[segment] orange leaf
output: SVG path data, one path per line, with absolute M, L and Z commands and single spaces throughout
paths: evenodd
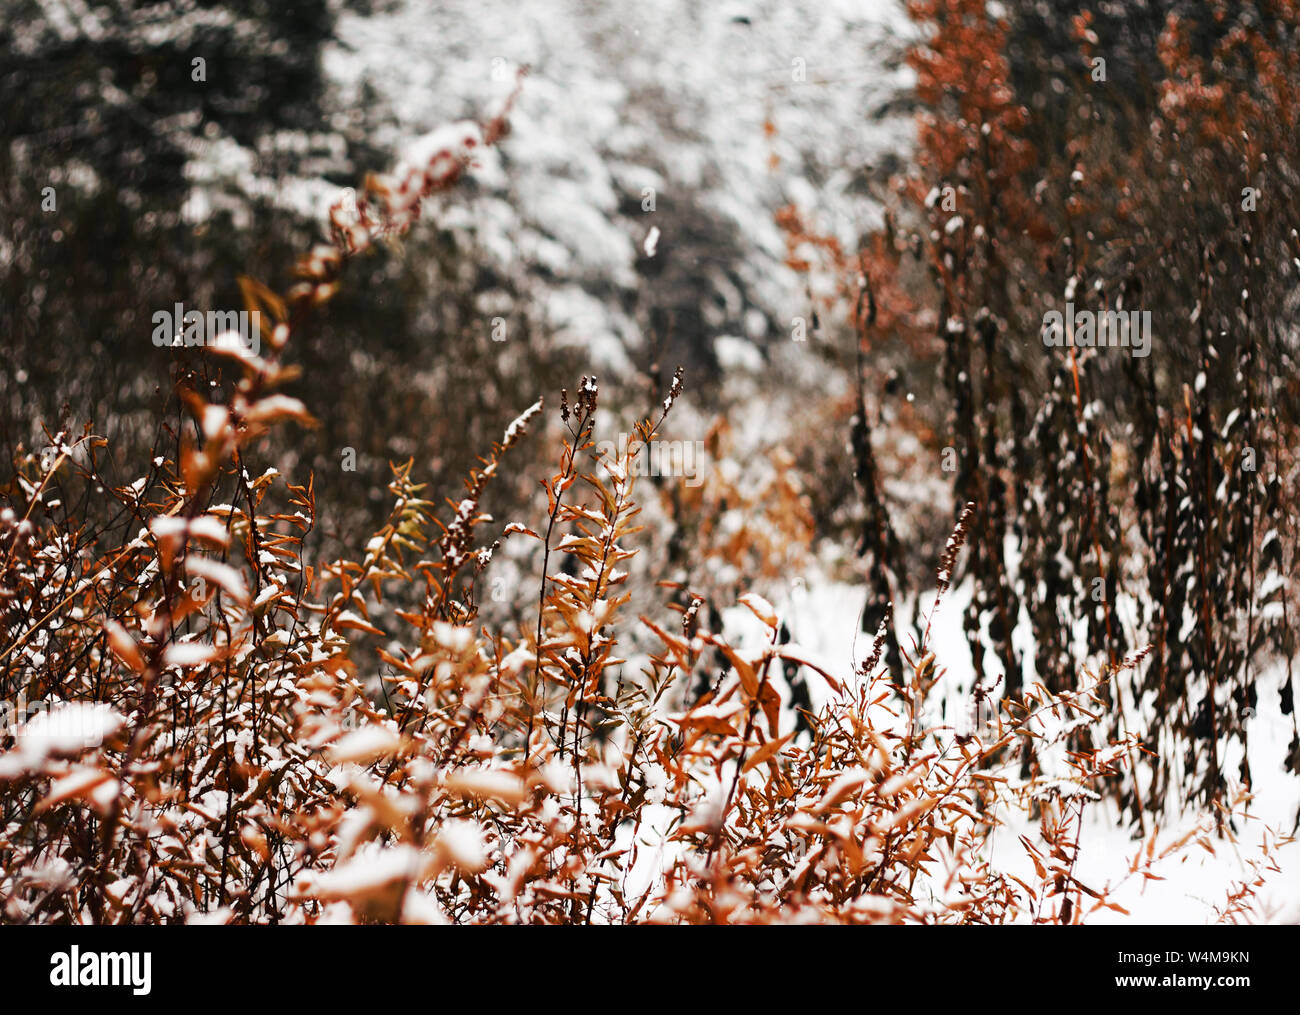
M 753 753 L 742 768 L 742 772 L 747 772 L 767 761 L 780 751 L 795 735 L 795 730 L 780 738 L 770 740 Z

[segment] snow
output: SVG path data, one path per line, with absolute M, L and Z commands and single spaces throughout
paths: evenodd
M 429 856 L 412 846 L 406 845 L 382 847 L 374 843 L 367 843 L 359 849 L 355 855 L 325 872 L 309 872 L 299 877 L 295 887 L 300 894 L 323 900 L 338 899 L 354 900 L 380 894 L 395 884 L 420 881 L 429 869 Z
M 392 754 L 400 744 L 400 739 L 395 732 L 377 724 L 372 724 L 349 733 L 331 746 L 328 752 L 329 759 L 336 764 L 351 762 L 358 764 L 365 764 L 378 758 Z
M 721 335 L 714 340 L 714 351 L 720 367 L 726 372 L 741 371 L 757 374 L 764 368 L 764 361 L 761 353 L 749 340 L 737 336 Z
M 453 791 L 486 799 L 496 800 L 515 806 L 527 797 L 527 790 L 522 780 L 517 776 L 509 772 L 487 769 L 461 769 L 446 776 L 445 785 Z
M 473 199 L 439 204 L 438 224 L 465 234 L 499 266 L 530 273 L 529 307 L 538 309 L 559 345 L 579 349 L 590 369 L 626 377 L 649 338 L 632 305 L 644 271 L 669 261 L 681 237 L 662 212 L 678 207 L 707 211 L 735 230 L 738 252 L 732 272 L 698 265 L 721 306 L 711 347 L 733 393 L 751 391 L 764 371 L 837 395 L 823 365 L 786 343 L 757 346 L 807 306 L 805 281 L 784 265 L 785 245 L 772 213 L 791 202 L 809 214 L 813 226 L 850 243 L 881 214 L 860 177 L 912 144 L 911 117 L 884 112 L 911 72 L 882 58 L 912 32 L 896 0 L 792 0 L 779 6 L 660 0 L 603 8 L 546 0 L 522 7 L 506 0 L 396 0 L 363 14 L 346 8 L 323 58 L 338 109 L 361 109 L 368 138 L 399 157 L 395 177 L 466 163 L 475 184 Z M 1204 922 L 1213 918 L 1233 881 L 1254 877 L 1248 861 L 1268 826 L 1286 832 L 1296 825 L 1297 779 L 1281 770 L 1292 727 L 1277 706 L 1278 672 L 1268 672 L 1247 741 L 1255 791 L 1236 848 L 1215 837 L 1216 853 L 1198 849 L 1155 866 L 1163 881 L 1128 876 L 1130 858 L 1142 845 L 1109 798 L 1086 803 L 1077 874 L 1092 887 L 1112 885 L 1131 916 L 1101 911 L 1091 921 Z M 787 591 L 743 597 L 722 615 L 727 633 L 744 659 L 761 659 L 780 620 L 794 639 L 784 647 L 852 686 L 872 644 L 860 628 L 865 589 L 813 568 Z M 237 225 L 250 225 L 248 196 L 317 217 L 343 192 L 319 176 L 268 181 L 257 176 L 257 154 L 226 137 L 195 143 L 185 175 L 192 189 L 183 214 L 196 224 L 227 210 Z M 382 894 L 398 883 L 419 884 L 437 857 L 464 871 L 482 870 L 487 855 L 482 831 L 472 821 L 451 821 L 438 828 L 432 852 L 349 842 L 333 871 L 303 875 L 298 889 L 325 900 Z M 922 721 L 936 727 L 965 721 L 975 672 L 962 620 L 973 592 L 959 581 L 932 611 L 933 590 L 896 605 L 895 630 L 906 646 L 919 614 L 942 672 Z M 11 778 L 101 745 L 126 723 L 109 705 L 57 703 L 20 726 L 14 750 L 0 756 L 0 778 Z M 751 478 L 741 465 L 800 425 L 801 415 L 778 391 L 732 416 L 737 444 L 718 476 L 736 484 Z M 328 761 L 346 768 L 394 753 L 402 741 L 391 728 L 375 723 L 346 734 L 326 749 Z M 444 789 L 498 802 L 522 799 L 527 787 L 511 772 L 487 768 L 440 773 Z M 1025 875 L 1032 869 L 1017 836 L 1037 834 L 1027 817 L 1012 812 L 982 858 Z M 341 136 L 283 132 L 270 146 L 316 151 L 333 178 L 352 178 Z M 515 69 L 528 65 L 510 135 L 499 149 L 484 149 L 478 123 L 515 85 Z M 191 536 L 225 547 L 230 533 L 214 513 L 200 518 L 157 517 L 149 527 L 160 542 Z M 65 772 L 49 792 L 105 802 L 118 785 L 94 767 Z M 190 555 L 187 569 L 247 601 L 243 575 L 225 563 Z M 1263 915 L 1300 916 L 1294 887 L 1274 875 L 1261 893 Z M 915 503 L 946 494 L 944 483 L 896 478 L 886 472 L 889 497 Z M 402 913 L 418 923 L 447 922 L 435 898 L 412 886 L 402 895 Z M 214 14 L 197 12 L 146 28 L 154 39 L 197 37 Z M 70 41 L 107 30 L 93 11 L 74 25 L 57 4 L 47 12 L 52 28 Z M 184 641 L 166 648 L 167 666 L 195 667 L 218 656 L 214 646 Z M 628 875 L 631 896 L 648 882 L 671 847 L 665 834 Z M 1205 814 L 1190 806 L 1171 813 L 1162 844 L 1204 826 Z M 439 624 L 432 635 L 442 648 L 463 652 L 472 645 L 472 631 Z M 1010 633 L 1030 684 L 1037 674 L 1025 624 Z M 744 706 L 735 700 L 688 713 L 696 720 L 733 720 Z M 534 661 L 522 644 L 499 663 L 503 675 L 518 675 Z M 866 773 L 841 775 L 823 799 L 858 790 Z M 724 535 L 754 523 L 735 506 L 718 520 Z M 539 400 L 505 429 L 508 446 L 542 407 Z M 542 775 L 556 791 L 570 789 L 569 770 L 547 765 Z M 1141 604 L 1122 594 L 1113 606 L 1120 621 L 1133 621 Z M 646 786 L 659 801 L 667 794 L 663 770 L 651 765 Z M 1276 853 L 1285 872 L 1300 862 L 1300 844 L 1285 844 Z M 512 309 L 503 292 L 484 292 L 478 299 L 504 316 Z M 650 831 L 668 827 L 676 812 L 651 806 Z M 203 424 L 210 437 L 223 432 L 224 410 L 211 409 Z M 828 701 L 834 689 L 810 678 L 815 705 Z M 708 820 L 719 804 L 716 785 L 696 816 Z M 744 569 L 724 561 L 712 577 L 729 581 Z M 456 509 L 462 527 L 472 519 L 475 503 L 464 499 Z M 1225 752 L 1224 771 L 1238 771 L 1240 747 Z M 369 626 L 357 612 L 346 610 L 336 624 Z M 253 606 L 263 608 L 282 591 L 267 585 Z M 596 765 L 587 779 L 611 782 L 614 770 Z M 474 735 L 469 746 L 489 756 L 491 739 Z M 267 407 L 296 413 L 302 406 L 285 398 Z M 101 182 L 81 174 L 77 187 L 92 193 Z M 1262 592 L 1273 592 L 1285 579 L 1271 571 Z M 876 789 L 884 796 L 905 788 L 900 778 Z M 1129 702 L 1132 724 L 1141 727 L 1143 705 Z M 953 235 L 966 225 L 955 215 L 942 228 Z M 1062 786 L 1049 772 L 1035 791 Z M 1198 622 L 1190 610 L 1182 618 L 1185 636 Z M 945 328 L 961 332 L 967 321 L 952 316 Z M 1079 622 L 1069 634 L 1080 647 L 1085 633 Z M 895 717 L 878 708 L 871 716 L 886 725 Z M 783 718 L 793 719 L 788 692 L 783 694 Z M 643 208 L 648 190 L 659 210 Z M 265 551 L 258 563 L 281 566 Z M 353 769 L 331 773 L 343 784 Z
M 172 644 L 168 646 L 163 655 L 164 666 L 173 667 L 189 668 L 202 665 L 215 659 L 219 656 L 218 650 L 212 645 L 192 641 Z
M 1192 830 L 1203 829 L 1215 852 L 1194 846 L 1152 866 L 1160 881 L 1129 874 L 1132 858 L 1144 845 L 1131 828 L 1131 815 L 1120 815 L 1112 799 L 1100 799 L 1085 806 L 1076 875 L 1093 889 L 1114 888 L 1111 899 L 1129 911 L 1130 916 L 1104 909 L 1088 915 L 1088 923 L 1208 924 L 1216 921 L 1233 886 L 1258 876 L 1249 861 L 1258 860 L 1260 843 L 1292 832 L 1300 805 L 1300 780 L 1282 769 L 1291 734 L 1290 719 L 1281 713 L 1278 692 L 1283 675 L 1281 667 L 1260 675 L 1259 708 L 1249 723 L 1249 759 L 1254 782 L 1246 821 L 1237 820 L 1237 844 L 1215 836 L 1209 814 L 1195 806 L 1184 806 L 1161 818 L 1157 851 Z M 799 645 L 818 652 L 818 662 L 837 676 L 853 681 L 849 660 L 861 660 L 870 649 L 870 638 L 857 630 L 865 594 L 861 587 L 827 579 L 813 571 L 799 587 L 782 614 Z M 968 642 L 961 623 L 971 593 L 968 581 L 949 590 L 931 620 L 930 646 L 945 674 L 933 691 L 929 718 L 941 722 L 941 709 L 952 725 L 963 713 L 975 675 Z M 1299 841 L 1276 846 L 1272 856 L 1282 872 L 1266 872 L 1254 919 L 1294 920 L 1300 912 L 1300 895 L 1288 872 L 1300 868 Z M 1022 812 L 1002 810 L 1006 824 L 990 836 L 981 859 L 1030 880 L 1034 871 L 1018 836 L 1037 838 L 1040 829 Z M 744 610 L 725 613 L 728 633 L 740 633 Z M 896 630 L 906 646 L 912 620 L 903 613 L 896 617 Z M 1224 772 L 1236 773 L 1241 755 L 1229 750 L 1221 760 Z M 815 702 L 824 701 L 829 691 L 817 680 L 808 681 Z M 918 599 L 927 614 L 934 595 L 922 593 Z M 746 633 L 752 642 L 757 634 L 750 615 Z
M 852 243 L 858 230 L 880 220 L 880 208 L 846 167 L 874 167 L 882 154 L 909 150 L 915 129 L 909 115 L 883 111 L 912 75 L 902 62 L 885 62 L 914 31 L 896 0 L 792 0 L 777 7 L 755 6 L 745 25 L 725 11 L 676 0 L 596 8 L 551 0 L 520 7 L 505 0 L 455 0 L 432 8 L 418 0 L 400 0 L 369 14 L 341 11 L 336 42 L 326 47 L 322 60 L 340 109 L 366 111 L 368 137 L 416 164 L 439 147 L 462 143 L 465 116 L 482 117 L 514 89 L 516 69 L 529 66 L 502 149 L 476 151 L 471 173 L 484 192 L 469 207 L 452 202 L 439 215 L 442 224 L 472 232 L 479 248 L 538 277 L 529 305 L 541 308 L 562 343 L 581 347 L 598 369 L 624 376 L 632 365 L 627 351 L 644 346 L 643 323 L 610 295 L 637 287 L 637 258 L 662 258 L 674 239 L 664 213 L 693 200 L 735 227 L 745 306 L 782 321 L 803 301 L 803 281 L 784 265 L 785 246 L 773 212 L 794 199 L 805 205 L 817 225 Z M 807 79 L 795 81 L 793 60 L 804 60 Z M 654 194 L 654 211 L 641 211 L 647 187 Z M 715 285 L 731 285 L 720 272 Z
M 476 823 L 465 820 L 451 820 L 444 823 L 439 830 L 436 841 L 439 851 L 460 869 L 468 873 L 475 873 L 482 870 L 486 863 L 486 854 L 481 831 Z
M 37 771 L 50 758 L 73 755 L 98 747 L 125 725 L 125 719 L 109 705 L 101 703 L 55 701 L 18 724 L 15 730 L 15 749 L 0 755 L 0 778 L 13 778 L 25 771 Z

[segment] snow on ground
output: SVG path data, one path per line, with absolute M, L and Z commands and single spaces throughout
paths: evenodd
M 1236 827 L 1235 843 L 1228 838 L 1213 838 L 1214 855 L 1194 845 L 1151 868 L 1163 881 L 1128 875 L 1132 859 L 1145 844 L 1109 798 L 1087 804 L 1076 876 L 1093 889 L 1117 888 L 1111 898 L 1129 911 L 1129 916 L 1102 909 L 1087 918 L 1093 923 L 1203 924 L 1213 922 L 1227 904 L 1229 893 L 1257 876 L 1250 862 L 1261 860 L 1260 841 L 1292 833 L 1300 804 L 1300 780 L 1281 767 L 1291 736 L 1290 718 L 1281 714 L 1277 689 L 1282 675 L 1279 667 L 1260 676 L 1259 711 L 1249 723 L 1249 758 L 1254 784 L 1247 819 Z M 834 665 L 833 673 L 845 676 L 870 653 L 871 637 L 858 631 L 865 594 L 860 586 L 811 576 L 794 586 L 786 603 L 778 604 L 799 645 Z M 937 661 L 948 673 L 933 693 L 947 705 L 948 721 L 964 716 L 974 670 L 961 619 L 971 591 L 967 582 L 952 589 L 932 616 L 931 638 Z M 1300 918 L 1300 845 L 1299 841 L 1275 848 L 1273 858 L 1280 871 L 1259 871 L 1265 878 L 1250 919 L 1292 922 Z M 997 868 L 1031 879 L 1034 869 L 1018 839 L 1022 833 L 1035 840 L 1038 828 L 1023 814 L 1011 813 L 1007 824 L 990 838 L 985 857 Z M 1156 852 L 1194 829 L 1213 826 L 1206 812 L 1189 809 L 1184 813 L 1160 818 Z M 758 625 L 745 621 L 746 610 L 728 612 L 729 631 L 754 638 Z M 1223 756 L 1224 772 L 1236 773 L 1241 756 L 1229 750 Z M 899 636 L 907 647 L 911 618 L 900 610 Z M 819 681 L 809 680 L 818 704 L 827 696 Z M 928 616 L 933 594 L 920 595 L 923 612 Z

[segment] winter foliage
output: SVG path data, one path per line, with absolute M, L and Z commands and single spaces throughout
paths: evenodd
M 764 3 L 715 10 L 675 0 L 628 6 L 379 3 L 90 5 L 41 0 L 0 16 L 0 42 L 35 82 L 3 125 L 0 259 L 12 356 L 0 376 L 7 468 L 0 486 L 0 923 L 1077 923 L 1140 919 L 1241 922 L 1293 918 L 1300 741 L 1294 698 L 1300 334 L 1297 325 L 1300 7 L 1283 0 L 1074 11 L 1054 2 Z M 262 322 L 259 343 L 157 348 L 148 341 L 150 309 L 237 304 Z M 1064 307 L 1149 315 L 1150 355 L 1098 341 Z M 91 109 L 79 152 L 63 137 L 56 109 Z M 57 194 L 52 212 L 30 202 L 44 178 Z

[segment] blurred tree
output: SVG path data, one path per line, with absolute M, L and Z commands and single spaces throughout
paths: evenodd
M 0 434 L 8 447 L 30 436 L 34 420 L 72 399 L 79 418 L 94 411 L 100 429 L 114 424 L 99 408 L 110 399 L 117 413 L 138 409 L 164 375 L 150 340 L 152 311 L 182 301 L 191 307 L 239 307 L 235 275 L 270 260 L 282 260 L 295 239 L 283 235 L 283 222 L 266 218 L 279 177 L 311 151 L 311 131 L 319 130 L 321 85 L 318 50 L 331 33 L 333 16 L 326 0 L 284 3 L 261 0 L 72 3 L 65 0 L 19 0 L 0 8 L 0 239 L 0 291 L 4 293 L 0 328 L 8 354 L 0 371 Z M 258 232 L 247 231 L 247 204 L 235 201 L 185 208 L 197 182 L 222 173 L 257 206 Z M 299 144 L 275 143 L 289 132 L 299 135 Z

